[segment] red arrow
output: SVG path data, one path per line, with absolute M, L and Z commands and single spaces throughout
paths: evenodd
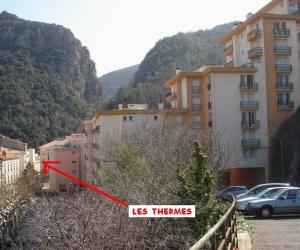
M 50 165 L 51 164 L 61 164 L 61 162 L 57 161 L 44 161 L 43 164 L 44 167 L 43 172 L 45 176 L 48 175 L 50 169 L 66 177 L 83 186 L 94 191 L 103 196 L 123 206 L 128 207 L 128 204 L 124 202 L 116 197 L 110 195 L 102 190 L 83 181 L 79 179 L 78 179 L 71 175 L 61 170 Z

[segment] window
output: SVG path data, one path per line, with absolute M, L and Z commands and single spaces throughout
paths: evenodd
M 291 102 L 290 98 L 290 94 L 288 93 L 279 93 L 278 96 L 278 105 L 289 105 Z
M 77 171 L 76 170 L 72 170 L 72 173 L 75 174 L 76 174 Z
M 255 149 L 249 149 L 247 150 L 243 150 L 243 158 L 256 158 L 257 156 L 256 152 L 257 153 Z
M 182 116 L 178 115 L 176 115 L 175 118 L 175 127 L 180 127 L 182 124 Z
M 157 121 L 158 120 L 158 116 L 155 115 L 154 117 L 154 121 Z
M 129 116 L 129 121 L 133 121 L 133 116 Z
M 74 160 L 71 162 L 74 164 L 76 164 L 76 161 Z
M 126 122 L 127 120 L 127 116 L 123 116 L 123 121 Z
M 289 82 L 289 75 L 287 75 L 277 74 L 276 78 L 277 80 L 277 86 L 287 86 Z
M 200 116 L 193 116 L 193 125 L 195 128 L 199 128 L 200 126 Z
M 192 92 L 199 92 L 200 90 L 200 81 L 198 80 L 192 80 Z
M 200 109 L 200 98 L 193 98 L 192 101 L 192 110 L 195 111 L 199 111 Z

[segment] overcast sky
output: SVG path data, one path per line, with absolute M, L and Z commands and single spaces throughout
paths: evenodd
M 5 10 L 26 19 L 59 24 L 71 29 L 75 35 L 90 51 L 92 59 L 96 62 L 97 72 L 99 76 L 105 73 L 125 67 L 140 63 L 147 53 L 155 44 L 160 39 L 166 36 L 170 36 L 180 32 L 195 31 L 199 29 L 206 29 L 211 28 L 217 25 L 236 20 L 245 21 L 246 14 L 250 12 L 255 12 L 271 0 L 211 0 L 207 1 L 199 0 L 0 0 L 0 12 Z

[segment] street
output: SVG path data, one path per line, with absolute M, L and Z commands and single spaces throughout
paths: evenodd
M 247 216 L 246 218 L 253 227 L 254 232 L 250 234 L 251 239 L 255 250 L 284 250 L 288 249 L 299 250 L 300 248 L 300 216 L 299 215 L 295 216 L 283 216 L 273 217 L 270 219 L 259 219 L 261 218 Z

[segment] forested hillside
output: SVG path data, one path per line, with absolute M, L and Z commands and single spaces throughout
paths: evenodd
M 100 77 L 100 81 L 104 91 L 106 99 L 108 99 L 115 95 L 120 87 L 124 86 L 125 87 L 129 85 L 133 80 L 134 79 L 134 75 L 137 71 L 139 67 L 139 65 L 133 65 L 135 66 L 128 67 L 108 73 Z
M 162 86 L 163 82 L 174 75 L 176 67 L 179 67 L 183 70 L 194 70 L 204 64 L 222 64 L 224 61 L 223 54 L 223 50 L 219 43 L 219 38 L 228 32 L 233 28 L 234 22 L 218 26 L 210 30 L 200 30 L 196 32 L 183 33 L 179 33 L 171 37 L 164 38 L 157 42 L 153 48 L 149 51 L 144 59 L 141 63 L 138 70 L 135 75 L 133 82 L 130 86 L 121 88 L 111 102 L 112 107 L 113 106 L 118 103 L 145 103 L 154 104 L 163 100 L 166 92 Z
M 76 131 L 82 119 L 92 114 L 89 105 L 99 105 L 103 99 L 103 92 L 99 80 L 96 76 L 95 64 L 91 61 L 88 49 L 82 46 L 79 40 L 75 38 L 70 30 L 58 25 L 27 21 L 9 13 L 3 11 L 0 16 L 0 132 L 10 137 L 23 139 L 31 146 L 35 147 L 52 139 Z

